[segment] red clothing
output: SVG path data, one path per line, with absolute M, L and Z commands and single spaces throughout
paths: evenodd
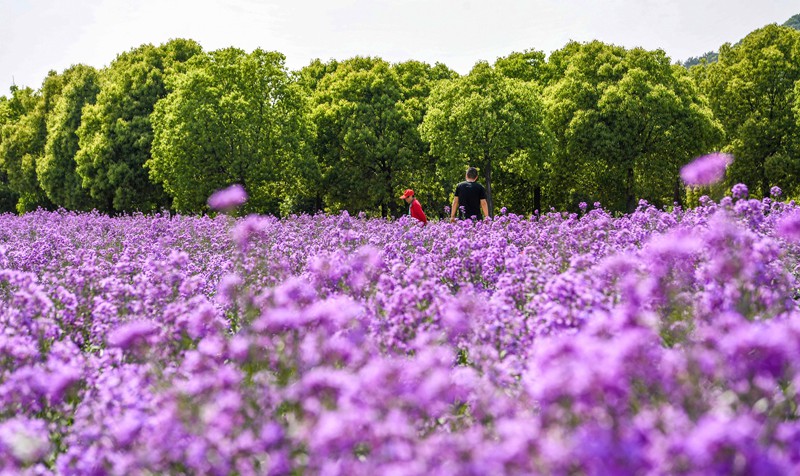
M 414 199 L 409 208 L 409 214 L 413 217 L 425 224 L 427 223 L 427 218 L 423 211 L 421 206 L 418 200 Z

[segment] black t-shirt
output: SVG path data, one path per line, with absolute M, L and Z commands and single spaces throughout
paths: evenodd
M 464 216 L 467 218 L 474 216 L 481 219 L 482 215 L 480 204 L 482 199 L 486 199 L 486 192 L 484 187 L 478 182 L 470 182 L 466 181 L 458 184 L 455 191 L 455 195 L 458 199 L 459 207 L 463 206 L 465 211 Z

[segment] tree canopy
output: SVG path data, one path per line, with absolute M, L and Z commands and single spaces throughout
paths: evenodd
M 757 195 L 768 196 L 771 186 L 776 185 L 793 194 L 800 185 L 800 131 L 793 108 L 797 99 L 795 87 L 800 77 L 800 31 L 771 25 L 751 33 L 736 45 L 725 44 L 720 49 L 719 61 L 693 72 L 715 115 L 726 131 L 725 150 L 733 154 L 736 159 L 730 168 L 729 181 L 733 183 L 743 182 Z
M 185 213 L 210 213 L 206 200 L 214 191 L 238 182 L 251 197 L 243 211 L 282 215 L 345 210 L 389 217 L 407 213 L 407 206 L 397 197 L 411 187 L 430 217 L 442 217 L 467 166 L 477 166 L 489 194 L 492 212 L 501 206 L 519 214 L 554 209 L 578 210 L 580 202 L 596 202 L 613 211 L 631 211 L 642 198 L 661 207 L 679 203 L 695 204 L 700 193 L 722 193 L 736 182 L 746 183 L 754 196 L 765 196 L 777 184 L 788 198 L 800 198 L 800 33 L 795 15 L 783 26 L 769 25 L 703 56 L 689 69 L 669 59 L 662 50 L 628 49 L 598 41 L 569 43 L 548 55 L 535 49 L 517 50 L 490 62 L 479 61 L 468 74 L 460 75 L 443 64 L 410 60 L 393 64 L 379 57 L 315 60 L 297 71 L 288 71 L 281 52 L 227 48 L 206 52 L 193 40 L 175 39 L 157 46 L 146 44 L 122 53 L 104 69 L 80 65 L 49 73 L 38 88 L 12 87 L 9 95 L 0 97 L 0 211 L 23 213 L 40 207 L 120 213 L 168 209 Z M 735 157 L 719 190 L 687 189 L 679 178 L 678 170 L 696 156 L 714 151 L 730 153 Z
M 425 161 L 419 158 L 425 152 L 417 130 L 424 108 L 419 98 L 425 94 L 429 78 L 438 75 L 448 76 L 448 72 L 430 68 L 420 63 L 410 63 L 393 66 L 379 58 L 357 57 L 339 64 L 335 70 L 321 79 L 313 96 L 313 108 L 311 116 L 316 128 L 315 152 L 322 171 L 322 195 L 329 209 L 377 210 L 384 217 L 401 209 L 398 197 L 416 175 L 425 171 Z M 409 78 L 408 71 L 416 71 L 416 78 Z
M 491 196 L 493 171 L 495 167 L 510 173 L 528 176 L 533 184 L 537 184 L 536 176 L 550 156 L 551 150 L 550 132 L 544 125 L 544 110 L 536 87 L 525 81 L 504 76 L 487 63 L 481 62 L 476 65 L 468 75 L 438 84 L 431 93 L 429 110 L 420 127 L 421 136 L 431 144 L 431 153 L 441 159 L 439 165 L 440 172 L 453 177 L 461 177 L 468 166 L 476 166 L 482 173 L 486 184 L 490 213 L 493 214 L 493 201 Z
M 548 85 L 545 91 L 549 122 L 558 142 L 553 169 L 553 200 L 561 206 L 575 206 L 578 201 L 598 200 L 614 209 L 633 211 L 639 197 L 658 203 L 668 203 L 681 200 L 683 189 L 678 176 L 679 168 L 697 155 L 707 151 L 719 141 L 722 131 L 697 91 L 684 68 L 671 64 L 663 51 L 629 50 L 597 42 L 584 44 L 571 43 L 555 54 L 554 66 L 564 72 Z
M 160 184 L 150 181 L 143 165 L 150 159 L 153 133 L 150 117 L 157 102 L 168 94 L 166 78 L 181 71 L 181 65 L 202 50 L 196 42 L 185 40 L 173 40 L 157 47 L 148 44 L 119 55 L 101 75 L 100 90 L 95 103 L 84 107 L 78 132 L 79 150 L 75 157 L 78 173 L 82 179 L 82 186 L 87 189 L 100 210 L 110 212 L 141 210 L 155 210 L 169 205 L 169 201 Z
M 63 72 L 63 88 L 51 114 L 46 119 L 47 135 L 44 154 L 36 165 L 36 174 L 41 188 L 51 202 L 72 210 L 90 210 L 97 205 L 82 186 L 82 178 L 78 175 L 75 158 L 79 149 L 77 131 L 81 123 L 81 117 L 84 106 L 94 104 L 99 91 L 99 74 L 94 68 L 83 65 L 75 65 Z
M 307 102 L 285 68 L 283 54 L 258 49 L 249 54 L 234 47 L 194 56 L 187 64 L 186 71 L 169 79 L 171 92 L 156 104 L 152 119 L 154 137 L 152 157 L 145 164 L 152 178 L 173 198 L 172 207 L 181 212 L 195 212 L 205 210 L 207 197 L 216 190 L 235 183 L 244 185 L 250 194 L 249 207 L 278 214 L 282 199 L 297 192 L 299 179 L 315 172 L 309 153 L 309 130 L 306 111 Z

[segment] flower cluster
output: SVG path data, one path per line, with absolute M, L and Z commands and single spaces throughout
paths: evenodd
M 364 474 L 791 474 L 800 471 L 800 312 L 795 301 L 800 294 L 800 207 L 772 198 L 754 200 L 740 187 L 720 204 L 704 197 L 700 208 L 659 210 L 642 201 L 635 213 L 615 218 L 600 207 L 580 206 L 581 213 L 546 213 L 528 218 L 504 213 L 492 220 L 430 223 L 423 228 L 407 217 L 395 221 L 340 215 L 269 217 L 108 216 L 59 211 L 0 217 L 0 472 L 31 474 Z M 240 205 L 245 195 L 232 192 L 219 208 Z

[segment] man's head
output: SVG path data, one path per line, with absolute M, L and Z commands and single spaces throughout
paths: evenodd
M 414 198 L 414 191 L 411 189 L 407 189 L 400 198 L 400 199 L 404 200 L 408 203 L 412 202 Z
M 469 167 L 467 170 L 466 175 L 466 179 L 469 181 L 474 181 L 477 179 L 478 175 L 478 170 L 474 167 Z

